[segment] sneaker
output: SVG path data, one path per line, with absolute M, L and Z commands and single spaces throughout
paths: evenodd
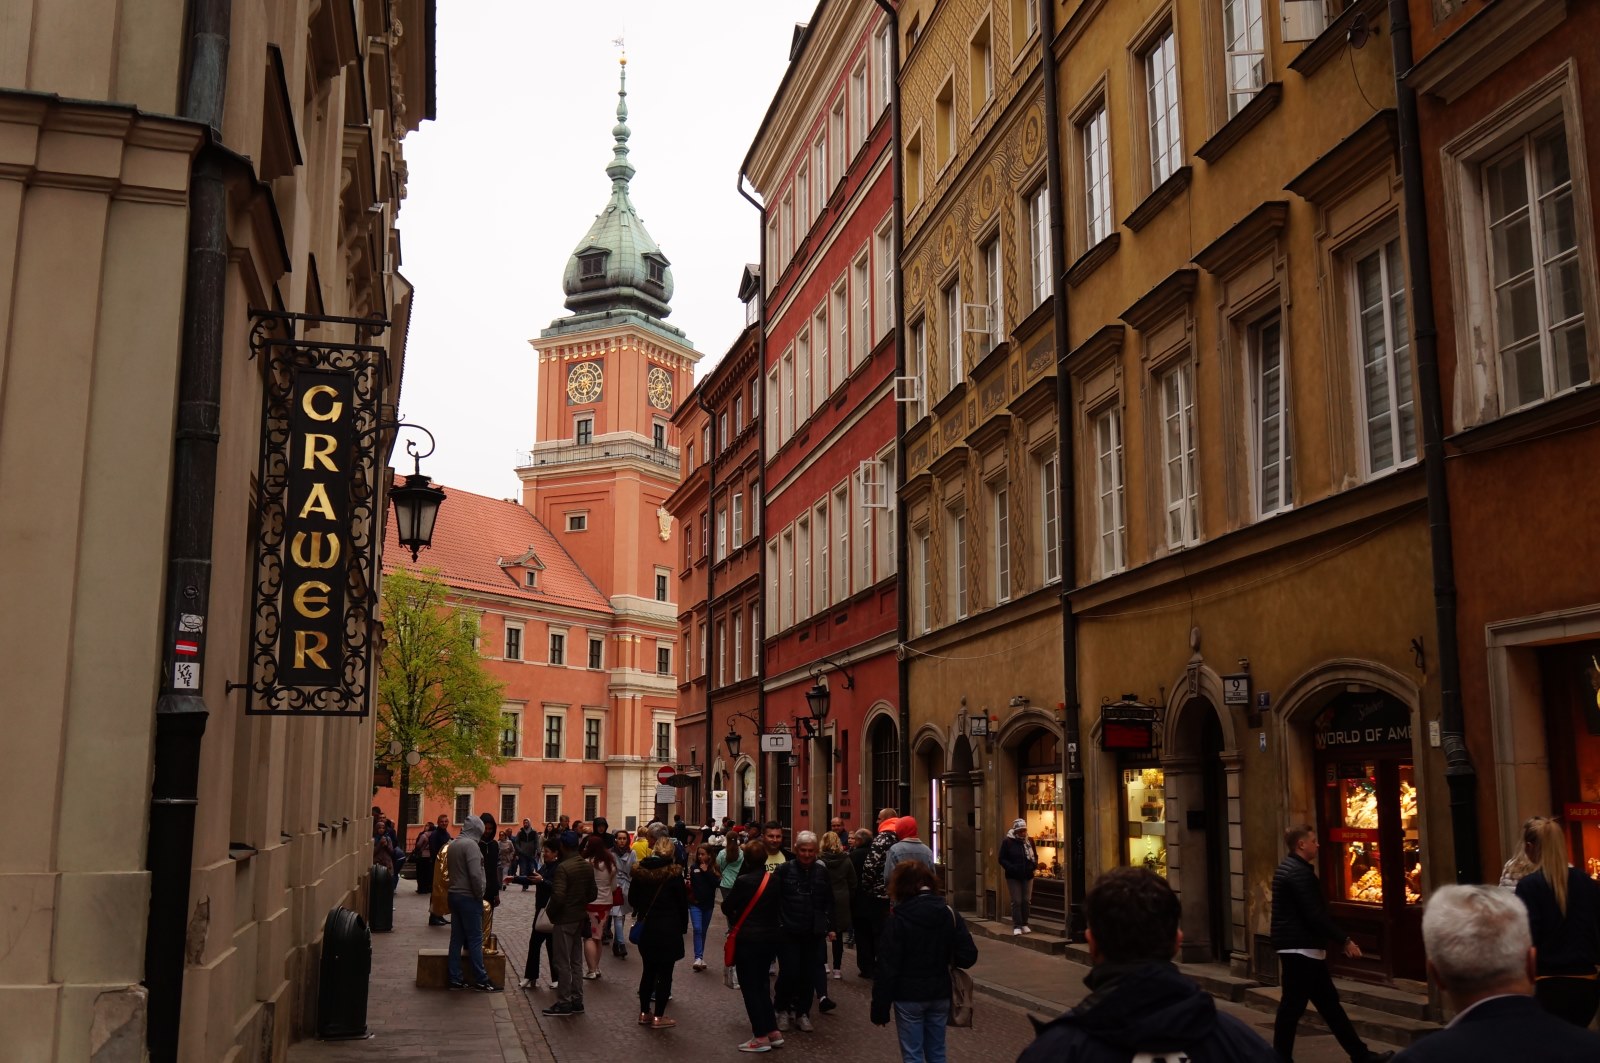
M 584 1005 L 581 1003 L 574 1003 L 570 1005 L 571 1013 L 575 1015 L 580 1015 L 584 1013 Z
M 770 1051 L 773 1046 L 764 1038 L 753 1038 L 737 1046 L 740 1052 L 751 1053 L 764 1053 Z
M 703 958 L 696 958 L 692 966 L 693 970 L 698 972 L 706 970 L 708 965 Z
M 450 979 L 448 987 L 451 990 L 463 990 L 468 988 L 468 983 L 463 980 L 457 979 Z
M 795 1016 L 794 1023 L 795 1027 L 800 1031 L 809 1033 L 814 1031 L 814 1027 L 807 1013 L 801 1013 Z
M 791 1028 L 791 1016 L 789 1012 L 778 1012 L 776 1017 L 777 1019 L 777 1028 L 779 1032 L 788 1032 Z
M 1031 926 L 1025 925 L 1021 929 L 1024 934 L 1031 934 L 1032 932 Z
M 1024 932 L 1024 928 L 1020 927 L 1014 927 L 1012 932 L 1014 936 L 1021 936 Z
M 575 1014 L 573 1006 L 564 1002 L 559 1002 L 542 1010 L 542 1015 L 553 1017 L 563 1017 Z
M 523 978 L 518 981 L 518 988 L 525 990 L 532 988 L 537 988 L 536 983 L 526 978 Z
M 819 1012 L 825 1014 L 834 1010 L 838 1005 L 831 997 L 821 997 L 818 1002 Z
M 503 987 L 488 981 L 478 983 L 472 984 L 471 988 L 479 992 L 497 993 L 503 991 Z
M 664 1029 L 674 1027 L 678 1024 L 674 1019 L 666 1017 L 656 1017 L 650 1025 L 652 1029 Z
M 582 977 L 587 980 L 598 980 L 601 976 L 601 972 L 598 970 L 594 970 L 590 971 L 586 971 Z
M 785 1044 L 785 1040 L 780 1031 L 772 1031 L 767 1035 L 766 1040 L 769 1045 L 774 1048 L 780 1048 Z
M 835 980 L 842 980 L 843 976 L 841 968 L 833 968 L 831 976 Z

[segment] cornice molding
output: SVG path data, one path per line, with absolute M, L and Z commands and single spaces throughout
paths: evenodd
M 1258 205 L 1205 248 L 1194 255 L 1194 261 L 1209 272 L 1219 276 L 1230 274 L 1240 266 L 1255 258 L 1263 244 L 1276 237 L 1288 220 L 1288 202 L 1283 200 L 1271 200 Z
M 1332 200 L 1353 187 L 1357 178 L 1378 167 L 1381 162 L 1396 163 L 1398 150 L 1396 109 L 1389 108 L 1379 112 L 1287 183 L 1285 189 L 1313 203 L 1319 203 Z
M 1486 6 L 1414 64 L 1404 77 L 1408 85 L 1417 92 L 1451 103 L 1478 85 L 1538 39 L 1561 26 L 1568 16 L 1569 0 L 1500 0 Z
M 1198 280 L 1198 270 L 1193 267 L 1181 267 L 1170 274 L 1122 312 L 1120 319 L 1135 330 L 1146 331 L 1150 325 L 1160 322 L 1171 316 L 1179 307 L 1191 302 Z

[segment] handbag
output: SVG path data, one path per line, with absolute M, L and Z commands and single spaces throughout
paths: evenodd
M 665 881 L 658 885 L 656 894 L 652 897 L 643 914 L 636 915 L 635 919 L 628 932 L 628 942 L 636 946 L 640 944 L 644 922 L 660 895 L 661 890 L 665 888 Z M 620 893 L 620 886 L 617 891 Z
M 770 870 L 764 872 L 761 880 L 750 902 L 745 908 L 737 921 L 730 930 L 725 943 L 724 954 L 725 966 L 730 969 L 734 967 L 735 957 L 736 935 L 759 900 L 771 876 Z
M 548 906 L 538 909 L 533 922 L 532 928 L 535 933 L 549 934 L 554 932 L 554 925 L 548 914 Z
M 970 1028 L 973 1024 L 974 987 L 972 978 L 966 970 L 951 965 L 950 969 L 951 991 L 950 1009 L 947 1026 L 959 1028 Z M 954 910 L 946 908 L 950 911 L 953 929 L 959 929 Z

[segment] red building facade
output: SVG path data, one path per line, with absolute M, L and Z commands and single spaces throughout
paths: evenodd
M 764 491 L 763 725 L 765 731 L 808 731 L 806 692 L 819 683 L 829 689 L 829 713 L 812 738 L 795 735 L 792 753 L 763 753 L 763 813 L 795 829 L 824 829 L 835 815 L 852 828 L 869 824 L 878 807 L 897 803 L 899 781 L 896 628 L 894 332 L 889 98 L 891 26 L 873 4 L 822 4 L 795 41 L 789 67 L 744 163 L 743 176 L 763 201 L 765 312 L 763 403 Z

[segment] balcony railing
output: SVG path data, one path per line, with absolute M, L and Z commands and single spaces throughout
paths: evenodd
M 680 461 L 679 450 L 674 447 L 658 448 L 646 441 L 634 439 L 621 439 L 587 444 L 560 444 L 519 452 L 517 458 L 518 468 L 559 466 L 622 457 L 639 459 L 676 473 L 679 469 Z

